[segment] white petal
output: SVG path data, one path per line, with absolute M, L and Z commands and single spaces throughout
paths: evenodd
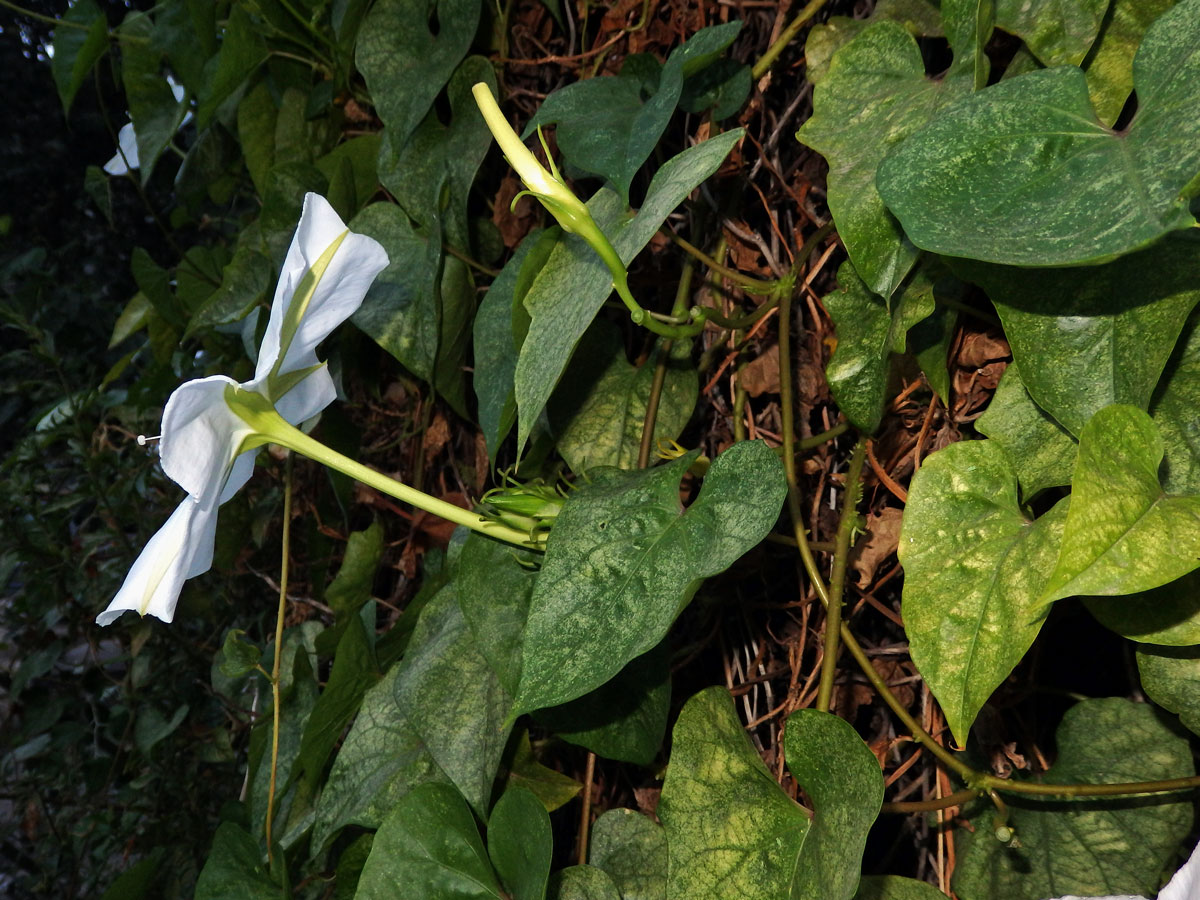
M 327 366 L 321 366 L 277 400 L 275 405 L 277 410 L 284 419 L 293 425 L 297 425 L 314 417 L 336 399 L 336 389 Z
M 1187 862 L 1179 869 L 1171 880 L 1158 896 L 1158 900 L 1200 900 L 1200 845 L 1193 852 Z
M 182 585 L 186 579 L 202 573 L 211 567 L 215 538 L 217 515 L 216 505 L 204 506 L 190 496 L 185 499 L 160 530 L 152 537 L 135 562 L 118 593 L 105 611 L 97 615 L 96 622 L 103 627 L 116 620 L 124 610 L 135 610 L 141 615 L 152 615 L 167 623 L 172 621 Z
M 324 273 L 285 351 L 280 373 L 296 371 L 316 364 L 315 347 L 357 310 L 376 275 L 389 263 L 382 246 L 368 236 L 350 233 L 346 235 Z M 285 317 L 303 277 L 334 241 L 346 233 L 347 228 L 326 199 L 310 192 L 305 198 L 303 213 L 281 272 L 256 368 L 255 380 L 259 381 L 269 374 L 280 357 L 282 345 L 289 337 L 282 334 Z
M 226 376 L 218 375 L 188 382 L 176 389 L 167 402 L 163 415 L 160 453 L 162 466 L 167 475 L 203 504 L 214 506 L 223 493 L 243 440 L 254 430 L 230 408 L 225 398 L 226 389 L 237 384 Z
M 132 123 L 128 123 L 119 130 L 118 137 L 118 152 L 104 165 L 104 171 L 111 175 L 117 176 L 126 174 L 131 169 L 135 170 L 139 168 L 139 164 L 136 135 Z

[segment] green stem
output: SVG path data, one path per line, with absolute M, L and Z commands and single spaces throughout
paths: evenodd
M 408 486 L 335 451 L 285 421 L 264 397 L 253 392 L 235 390 L 229 399 L 230 405 L 242 419 L 255 428 L 262 442 L 276 443 L 323 464 L 399 500 L 456 524 L 493 538 L 527 549 L 542 550 L 542 544 L 526 534 Z
M 293 457 L 289 456 L 285 465 L 282 537 L 282 553 L 273 663 L 270 679 L 273 701 L 272 738 L 269 783 L 265 828 L 269 864 L 273 863 L 273 834 L 274 806 L 277 781 L 279 741 L 281 726 L 281 704 L 280 675 L 284 624 L 287 602 L 287 590 L 289 574 L 291 508 L 292 504 L 292 479 Z
M 647 468 L 649 461 L 658 410 L 671 352 L 674 342 L 670 339 L 664 339 L 660 344 L 657 361 L 651 386 L 643 422 L 638 458 L 638 468 Z M 680 316 L 687 307 L 687 299 L 690 294 L 694 268 L 690 261 L 686 261 L 682 269 L 672 309 L 672 316 Z
M 688 254 L 713 271 L 735 282 L 747 292 L 762 294 L 771 294 L 777 291 L 779 287 L 779 280 L 766 281 L 753 278 L 745 275 L 720 263 L 672 231 L 664 228 L 659 231 L 667 237 Z
M 845 476 L 843 507 L 835 544 L 834 563 L 829 586 L 829 600 L 825 630 L 824 649 L 816 708 L 824 713 L 829 711 L 837 668 L 837 659 L 839 647 L 839 634 L 842 623 L 842 600 L 851 539 L 857 519 L 857 504 L 860 494 L 860 482 L 865 456 L 866 440 L 861 436 L 855 447 L 849 468 Z
M 800 30 L 824 5 L 827 0 L 811 0 L 805 8 L 793 19 L 767 51 L 754 65 L 752 69 L 752 79 L 756 81 L 761 78 L 768 72 L 782 52 Z
M 802 451 L 816 448 L 846 432 L 849 428 L 849 422 L 842 422 L 830 429 L 821 433 L 807 438 L 803 438 L 796 442 L 797 448 Z

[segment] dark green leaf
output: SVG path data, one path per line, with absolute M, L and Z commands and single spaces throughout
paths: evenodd
M 1186 319 L 1200 299 L 1200 287 L 1194 274 L 1200 263 L 1200 240 L 1168 239 L 1146 250 L 1105 265 L 1083 268 L 1033 270 L 966 262 L 955 264 L 956 274 L 983 287 L 995 304 L 1021 371 L 1021 378 L 1035 402 L 1076 435 L 1096 411 L 1112 403 L 1127 403 L 1146 409 Z
M 489 862 L 470 807 L 451 786 L 425 783 L 413 789 L 386 818 L 376 835 L 355 895 L 358 900 L 393 900 L 400 897 L 418 897 L 424 900 L 503 900 L 504 893 Z
M 623 900 L 611 878 L 602 870 L 590 865 L 575 865 L 555 872 L 550 879 L 546 900 Z
M 131 11 L 119 27 L 122 38 L 122 77 L 129 113 L 135 130 L 138 161 L 142 183 L 147 182 L 157 160 L 179 128 L 186 111 L 186 100 L 179 102 L 161 71 L 161 55 L 150 46 L 154 26 L 147 14 Z
M 1149 591 L 1119 597 L 1089 597 L 1084 601 L 1090 611 L 1102 624 L 1121 635 L 1143 643 L 1185 647 L 1200 644 L 1200 572 L 1194 571 L 1175 581 Z
M 254 72 L 268 57 L 267 48 L 262 36 L 262 29 L 252 20 L 244 5 L 234 4 L 225 25 L 219 54 L 205 67 L 209 74 L 207 87 L 200 95 L 197 116 L 197 125 L 204 129 L 222 104 L 237 92 Z
M 974 818 L 974 833 L 960 832 L 953 888 L 962 900 L 1043 900 L 1048 897 L 1126 894 L 1149 895 L 1159 888 L 1160 877 L 1190 830 L 1193 817 L 1191 799 L 1185 795 L 1131 799 L 1079 799 L 1068 801 L 1008 796 L 1009 820 L 1020 846 L 1006 845 L 995 838 L 990 824 L 996 810 L 984 803 Z M 1069 709 L 1057 731 L 1058 759 L 1045 776 L 1047 783 L 1119 783 L 1190 776 L 1194 770 L 1188 742 L 1161 722 L 1152 707 L 1118 698 L 1086 700 Z
M 211 851 L 196 883 L 194 900 L 280 900 L 281 888 L 268 876 L 264 863 L 264 851 L 260 849 L 259 842 L 233 823 L 225 822 L 217 828 Z
M 935 252 L 1014 265 L 1061 265 L 1103 262 L 1145 246 L 1171 231 L 1193 225 L 1185 189 L 1200 170 L 1200 121 L 1190 112 L 1200 101 L 1200 0 L 1184 0 L 1148 29 L 1134 64 L 1139 111 L 1126 133 L 1115 133 L 1096 120 L 1083 71 L 1069 66 L 1040 70 L 1001 82 L 960 101 L 890 154 L 880 167 L 877 182 L 882 197 L 916 245 Z
M 741 26 L 740 20 L 702 29 L 671 53 L 663 68 L 654 94 L 643 103 L 641 79 L 626 76 L 593 78 L 578 81 L 550 94 L 526 127 L 525 136 L 531 134 L 539 125 L 556 124 L 556 141 L 566 160 L 582 170 L 607 179 L 627 203 L 632 178 L 654 149 L 679 101 L 685 74 L 710 64 L 735 38 Z
M 673 733 L 672 752 L 657 812 L 667 835 L 669 862 L 667 893 L 668 897 L 745 897 L 782 898 L 789 896 L 798 858 L 810 827 L 808 815 L 781 790 L 750 742 L 735 711 L 732 699 L 724 688 L 709 688 L 690 699 L 683 707 Z
M 929 457 L 912 480 L 897 553 L 905 571 L 902 611 L 913 661 L 938 700 L 958 745 L 965 746 L 969 730 L 983 704 L 1023 657 L 1041 628 L 1042 618 L 1036 604 L 1054 566 L 1068 506 L 1065 500 L 1035 522 L 1027 518 L 1018 505 L 1016 476 L 1005 450 L 993 441 L 956 443 Z
M 356 714 L 368 688 L 378 681 L 379 676 L 370 639 L 358 617 L 351 615 L 338 643 L 329 677 L 307 720 L 301 740 L 294 777 L 304 778 L 308 788 L 315 791 L 321 782 L 327 759 L 347 726 Z
M 497 874 L 508 896 L 515 900 L 543 900 L 550 871 L 553 842 L 549 817 L 541 801 L 527 789 L 511 785 L 500 797 L 490 815 L 487 827 L 488 854 Z
M 203 302 L 189 319 L 184 337 L 189 336 L 204 328 L 240 321 L 256 306 L 264 300 L 271 285 L 273 273 L 271 261 L 256 249 L 257 228 L 251 225 L 241 233 L 250 238 L 243 245 L 241 238 L 232 259 L 221 274 L 220 287 Z
M 108 46 L 107 20 L 93 0 L 79 0 L 66 10 L 62 17 L 63 21 L 80 27 L 58 26 L 53 33 L 53 56 L 50 63 L 52 73 L 65 115 L 69 113 L 75 95 Z
M 1200 734 L 1200 646 L 1175 647 L 1147 644 L 1140 644 L 1137 649 L 1136 656 L 1142 686 L 1147 696 L 1153 701 L 1166 709 L 1179 715 L 1181 723 L 1194 733 Z
M 1026 501 L 1044 489 L 1070 484 L 1077 443 L 1066 431 L 1035 403 L 1023 383 L 1016 362 L 1008 366 L 984 414 L 976 422 L 976 429 L 1005 450 L 1020 482 L 1022 496 Z
M 603 870 L 610 876 L 620 892 L 622 900 L 667 900 L 667 880 L 668 850 L 666 834 L 663 828 L 648 817 L 631 809 L 617 808 L 605 811 L 592 826 L 589 858 L 592 865 Z
M 557 448 L 573 471 L 582 473 L 599 465 L 630 469 L 636 467 L 647 405 L 661 352 L 657 350 L 640 367 L 629 364 L 618 330 L 608 321 L 596 320 L 579 344 L 564 378 L 547 409 L 552 429 L 557 435 Z M 691 341 L 676 341 L 669 354 L 656 417 L 652 445 L 678 438 L 694 411 L 699 391 L 698 376 L 691 362 Z
M 460 554 L 455 583 L 455 592 L 465 620 L 471 631 L 476 646 L 508 694 L 515 694 L 520 678 L 521 650 L 531 596 L 541 556 L 473 533 L 467 537 Z
M 655 469 L 630 472 L 601 469 L 592 483 L 570 494 L 556 522 L 532 599 L 525 638 L 521 682 L 513 711 L 526 711 L 569 701 L 604 683 L 632 659 L 657 645 L 704 578 L 720 573 L 765 537 L 777 518 L 785 492 L 782 464 L 762 442 L 741 442 L 712 462 L 699 497 L 686 512 L 679 507 L 679 483 L 694 454 Z
M 348 825 L 377 828 L 402 797 L 417 785 L 431 781 L 448 782 L 419 735 L 408 722 L 396 701 L 395 690 L 401 667 L 397 666 L 365 693 L 358 716 L 338 753 L 317 805 L 311 843 L 314 854 L 320 852 L 341 828 Z
M 531 317 L 529 331 L 515 371 L 515 391 L 519 413 L 518 450 L 522 450 L 579 341 L 612 290 L 611 273 L 590 248 L 575 235 L 569 235 L 555 247 L 544 267 L 538 272 L 523 302 Z M 657 232 L 664 220 L 701 182 L 714 172 L 743 133 L 739 128 L 689 148 L 667 162 L 654 176 L 641 210 L 630 220 L 616 194 L 607 188 L 596 193 L 589 203 L 590 211 L 625 263 L 631 261 Z
M 586 748 L 605 758 L 650 766 L 661 748 L 667 725 L 671 695 L 669 647 L 665 641 L 630 662 L 613 678 L 594 690 L 563 705 L 538 711 L 534 718 L 566 741 Z
M 847 259 L 838 270 L 839 289 L 825 296 L 822 301 L 837 330 L 837 346 L 826 368 L 826 375 L 833 395 L 841 410 L 854 425 L 864 432 L 872 433 L 879 427 L 885 404 L 891 354 L 906 352 L 908 330 L 933 313 L 935 306 L 932 282 L 919 272 L 896 300 L 890 312 L 884 298 L 872 292 L 859 277 L 852 262 Z
M 1071 508 L 1064 529 L 1059 560 L 1042 594 L 1042 604 L 1073 595 L 1119 595 L 1148 590 L 1172 581 L 1200 566 L 1200 496 L 1169 496 L 1163 493 L 1158 474 L 1163 457 L 1163 442 L 1149 415 L 1133 407 L 1114 404 L 1095 414 L 1082 432 L 1072 482 Z
M 154 884 L 165 855 L 164 847 L 156 847 L 150 854 L 131 866 L 112 882 L 99 900 L 147 900 L 153 896 Z
M 802 847 L 790 893 L 793 900 L 851 900 L 857 889 L 868 831 L 878 815 L 883 798 L 884 784 L 878 760 L 849 723 L 829 713 L 811 709 L 795 711 L 787 720 L 784 743 L 788 768 L 814 804 L 814 816 Z
M 223 660 L 220 665 L 220 672 L 228 678 L 237 679 L 246 675 L 258 665 L 262 654 L 261 648 L 244 640 L 246 633 L 243 629 L 232 629 L 226 633 L 222 650 Z
M 996 0 L 996 26 L 1020 37 L 1043 64 L 1049 66 L 1081 64 L 1099 33 L 1110 0 L 1036 0 L 1032 3 L 1027 0 Z
M 402 147 L 432 106 L 434 100 L 467 52 L 479 21 L 481 0 L 382 0 L 372 6 L 360 28 L 355 53 L 355 61 L 365 80 L 394 147 Z M 436 21 L 436 35 L 430 26 Z
M 829 162 L 828 203 L 856 270 L 871 289 L 887 298 L 896 290 L 915 261 L 917 252 L 881 199 L 875 185 L 877 170 L 889 149 L 930 121 L 946 103 L 973 90 L 972 75 L 958 68 L 941 81 L 928 80 L 919 47 L 903 26 L 892 21 L 881 21 L 873 24 L 835 53 L 828 72 L 814 90 L 814 114 L 799 131 L 796 138 L 824 155 Z
M 492 137 L 471 94 L 472 85 L 481 81 L 495 90 L 495 77 L 492 64 L 482 56 L 469 56 L 455 70 L 446 89 L 450 120 L 444 125 L 438 111 L 430 109 L 409 137 L 395 136 L 390 128 L 385 130 L 385 140 L 379 154 L 380 180 L 419 226 L 432 227 L 440 218 L 447 242 L 466 252 L 470 251 L 467 218 L 467 198 L 477 170 L 492 143 Z
M 464 619 L 452 584 L 441 591 L 421 613 L 395 687 L 396 701 L 436 762 L 481 816 L 489 808 L 494 782 L 510 728 L 502 727 L 511 700 L 480 651 Z
M 884 876 L 863 876 L 855 900 L 941 900 L 945 895 L 927 882 L 894 875 Z

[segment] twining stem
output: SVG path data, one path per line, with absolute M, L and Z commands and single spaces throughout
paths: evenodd
M 976 770 L 963 762 L 934 739 L 915 719 L 894 694 L 843 621 L 838 629 L 842 644 L 855 660 L 868 681 L 916 741 L 965 782 L 967 788 L 939 800 L 913 804 L 886 804 L 885 808 L 893 812 L 934 810 L 960 804 L 971 798 L 995 791 L 1062 798 L 1071 798 L 1166 793 L 1200 787 L 1200 775 L 1155 781 L 1105 784 L 1053 784 L 1014 781 Z M 831 608 L 831 591 L 826 585 L 815 559 L 804 527 L 796 459 L 797 442 L 795 436 L 792 381 L 791 376 L 790 323 L 792 295 L 781 296 L 779 315 L 779 354 L 783 458 L 788 489 L 787 502 L 795 540 L 803 565 L 815 592 L 827 611 Z M 850 543 L 838 541 L 835 551 L 834 570 L 841 566 L 843 572 Z M 865 446 L 860 439 L 856 452 Z M 797 257 L 797 267 L 806 256 Z M 847 491 L 853 490 L 848 482 Z
M 458 525 L 526 549 L 541 550 L 542 544 L 527 534 L 417 490 L 370 468 L 326 446 L 285 421 L 264 397 L 254 392 L 234 390 L 229 399 L 230 405 L 241 418 L 257 430 L 259 443 L 271 442 L 295 451 L 397 499 Z
M 839 634 L 842 622 L 842 602 L 846 570 L 853 533 L 857 520 L 857 505 L 861 492 L 861 478 L 865 455 L 866 439 L 860 437 L 854 449 L 850 464 L 845 476 L 843 507 L 835 542 L 834 563 L 829 585 L 829 599 L 821 670 L 816 708 L 824 713 L 829 711 L 837 668 L 837 659 L 839 648 Z
M 782 52 L 806 23 L 824 6 L 826 0 L 811 0 L 782 32 L 779 37 L 757 61 L 752 68 L 752 79 L 756 81 L 768 72 Z
M 657 361 L 645 411 L 637 464 L 638 468 L 646 468 L 649 464 L 658 410 L 663 389 L 673 343 L 672 339 L 664 339 L 660 344 Z M 686 308 L 694 270 L 691 262 L 687 261 L 683 266 L 673 305 L 672 316 L 680 316 Z
M 265 828 L 269 863 L 273 863 L 273 827 L 278 764 L 279 741 L 281 725 L 281 707 L 280 676 L 284 622 L 286 610 L 289 572 L 293 456 L 289 455 L 285 464 L 282 536 L 282 552 L 273 663 L 270 678 L 273 702 L 272 737 L 270 769 Z

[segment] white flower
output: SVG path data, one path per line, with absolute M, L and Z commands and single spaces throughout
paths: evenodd
M 1177 871 L 1170 881 L 1157 896 L 1157 900 L 1200 900 L 1200 845 L 1193 852 L 1188 861 Z M 1143 900 L 1143 898 L 1126 895 L 1099 898 L 1095 900 Z M 1069 896 L 1058 900 L 1082 900 L 1082 898 Z
M 164 409 L 160 450 L 163 471 L 189 493 L 179 508 L 145 547 L 110 606 L 96 618 L 99 625 L 108 625 L 127 608 L 171 622 L 183 581 L 211 567 L 218 506 L 232 497 L 251 476 L 257 451 L 271 436 L 250 422 L 265 409 L 294 425 L 312 418 L 335 399 L 336 391 L 326 366 L 317 359 L 315 347 L 358 308 L 376 275 L 389 263 L 382 246 L 367 236 L 350 233 L 325 198 L 310 193 L 305 197 L 303 213 L 281 273 L 253 379 L 241 384 L 221 375 L 190 381 L 173 392 Z
M 103 170 L 113 176 L 125 175 L 131 170 L 136 170 L 140 167 L 136 135 L 133 122 L 123 125 L 118 134 L 118 152 L 103 166 Z M 178 103 L 184 103 L 185 87 L 177 82 L 168 74 L 167 81 Z M 192 112 L 187 110 L 176 128 L 181 128 L 192 119 Z

